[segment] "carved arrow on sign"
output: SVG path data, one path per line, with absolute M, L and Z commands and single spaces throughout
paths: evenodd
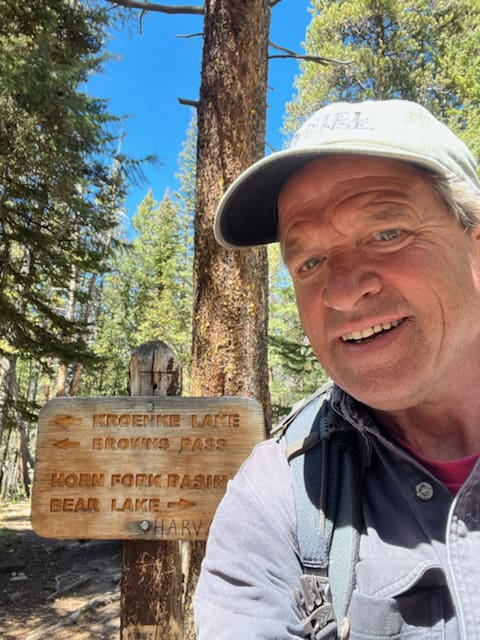
M 54 423 L 55 425 L 59 426 L 64 429 L 67 430 L 68 427 L 74 426 L 78 426 L 81 422 L 81 418 L 76 418 L 70 415 L 60 415 L 55 418 Z
M 167 505 L 169 509 L 177 509 L 181 510 L 189 508 L 195 506 L 196 503 L 194 503 L 190 501 L 183 498 L 182 497 L 179 501 L 175 502 L 168 502 Z
M 64 449 L 74 448 L 80 446 L 80 442 L 70 441 L 68 438 L 63 440 L 59 441 L 53 443 L 54 446 Z

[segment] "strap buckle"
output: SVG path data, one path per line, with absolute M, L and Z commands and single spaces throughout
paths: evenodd
M 337 636 L 337 627 L 334 615 L 331 597 L 330 584 L 326 576 L 308 574 L 304 575 L 300 578 L 300 588 L 295 589 L 295 599 L 300 611 L 300 615 L 306 637 L 312 640 L 334 640 Z

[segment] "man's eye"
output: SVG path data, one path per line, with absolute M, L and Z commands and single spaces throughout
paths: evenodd
M 301 266 L 301 267 L 300 271 L 305 272 L 306 272 L 312 269 L 318 264 L 321 262 L 321 258 L 317 257 L 316 257 L 306 260 Z
M 399 237 L 401 233 L 402 232 L 398 229 L 393 228 L 395 229 L 388 229 L 380 231 L 375 234 L 375 239 L 379 240 L 383 242 L 387 241 L 387 242 L 395 239 Z

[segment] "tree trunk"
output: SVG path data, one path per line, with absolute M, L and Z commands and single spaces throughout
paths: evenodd
M 213 221 L 216 208 L 223 193 L 232 181 L 248 166 L 263 155 L 266 123 L 266 104 L 270 10 L 268 0 L 205 0 L 204 37 L 198 124 L 194 259 L 194 290 L 192 347 L 191 393 L 196 396 L 221 395 L 243 395 L 257 398 L 264 405 L 266 422 L 269 426 L 271 412 L 268 385 L 267 352 L 268 285 L 267 253 L 264 248 L 240 251 L 227 251 L 217 244 L 213 235 Z M 205 547 L 202 542 L 192 542 L 189 573 L 185 583 L 186 607 L 184 624 L 185 638 L 194 639 L 194 627 L 191 604 Z
M 18 461 L 18 470 L 22 480 L 24 490 L 27 497 L 30 497 L 31 491 L 30 486 L 31 484 L 30 471 L 34 466 L 34 461 L 28 446 L 28 428 L 23 419 L 17 414 L 17 439 Z
M 14 474 L 11 470 L 12 468 L 16 469 L 16 465 L 11 465 L 9 457 L 10 442 L 13 429 L 13 421 L 9 421 L 8 430 L 5 435 L 5 442 L 1 461 L 0 462 L 0 500 L 6 500 L 9 493 L 9 489 L 11 485 L 11 481 Z
M 90 322 L 90 318 L 94 305 L 94 299 L 98 288 L 97 281 L 97 274 L 93 273 L 90 277 L 88 298 L 84 305 L 82 312 L 82 323 L 86 328 Z M 84 367 L 81 363 L 77 362 L 73 365 L 71 378 L 68 391 L 68 395 L 72 397 L 76 396 Z M 104 252 L 106 253 L 110 245 L 112 236 L 112 231 L 107 236 L 104 247 Z
M 70 322 L 74 321 L 75 313 L 77 278 L 77 269 L 73 266 L 71 272 L 71 277 L 68 290 L 68 297 L 65 310 L 65 318 Z M 58 366 L 57 376 L 56 391 L 55 393 L 56 397 L 62 397 L 66 395 L 66 390 L 68 374 L 68 366 L 66 362 L 60 362 Z
M 228 251 L 219 247 L 214 239 L 212 228 L 215 210 L 224 191 L 238 174 L 263 155 L 266 117 L 268 35 L 270 23 L 270 9 L 268 0 L 206 0 L 201 86 L 198 113 L 198 130 L 194 273 L 195 281 L 193 325 L 192 395 L 243 395 L 257 398 L 264 405 L 267 424 L 271 418 L 268 385 L 267 352 L 268 271 L 266 250 L 262 248 L 240 251 Z
M 0 400 L 2 407 L 0 411 L 1 427 L 7 416 L 16 429 L 17 439 L 14 465 L 7 463 L 11 455 L 9 451 L 11 429 L 7 436 L 3 453 L 3 462 L 0 474 L 0 483 L 6 492 L 14 485 L 17 471 L 21 478 L 26 496 L 30 497 L 30 471 L 34 466 L 34 460 L 28 445 L 29 436 L 28 427 L 19 409 L 17 381 L 17 361 L 15 356 L 10 358 L 2 358 L 0 362 L 0 383 L 1 387 Z M 12 475 L 4 480 L 4 473 Z
M 28 426 L 24 418 L 19 409 L 19 403 L 17 377 L 17 361 L 12 359 L 11 386 L 11 391 L 13 403 L 13 415 L 16 426 L 17 434 L 17 450 L 18 454 L 17 461 L 19 475 L 20 475 L 26 496 L 30 498 L 30 487 L 31 483 L 30 470 L 34 468 L 34 460 L 29 448 L 29 433 Z
M 83 371 L 83 365 L 77 362 L 73 367 L 71 380 L 69 386 L 69 397 L 73 397 L 77 395 L 78 389 L 80 383 L 81 375 Z
M 10 438 L 13 427 L 13 403 L 12 394 L 14 375 L 16 363 L 15 359 L 2 356 L 0 359 L 0 450 L 2 450 L 2 458 L 0 462 L 0 498 L 4 499 L 8 491 L 10 481 L 9 474 Z
M 15 366 L 15 359 L 2 356 L 0 359 L 0 447 L 3 441 L 3 433 L 4 427 L 12 400 L 12 386 L 13 374 Z

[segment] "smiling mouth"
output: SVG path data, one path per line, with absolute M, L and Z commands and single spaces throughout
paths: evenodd
M 379 323 L 361 330 L 357 330 L 341 336 L 342 341 L 352 343 L 359 344 L 370 340 L 380 335 L 390 331 L 400 325 L 405 320 L 403 319 L 395 320 L 391 322 Z

